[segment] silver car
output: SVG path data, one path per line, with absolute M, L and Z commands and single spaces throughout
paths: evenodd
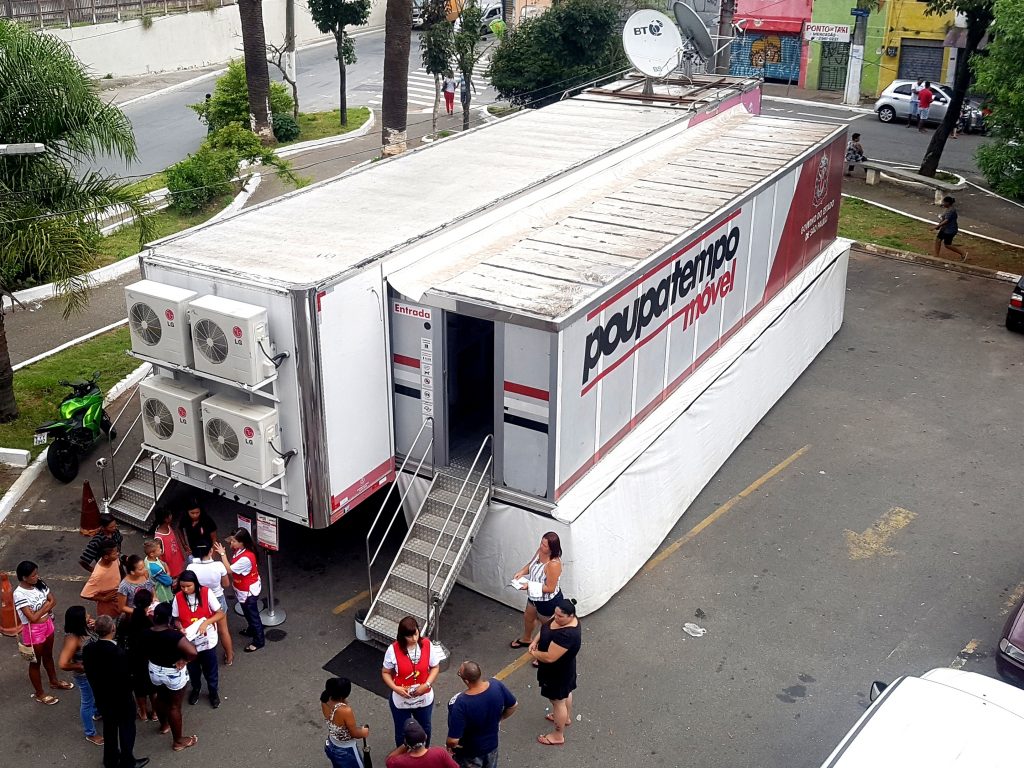
M 916 81 L 908 80 L 895 80 L 883 91 L 873 108 L 881 122 L 890 123 L 897 119 L 904 120 L 909 119 L 910 111 L 911 87 Z M 933 83 L 930 88 L 935 96 L 930 108 L 927 123 L 939 123 L 945 117 L 947 106 L 951 98 L 951 93 L 949 88 L 943 85 Z

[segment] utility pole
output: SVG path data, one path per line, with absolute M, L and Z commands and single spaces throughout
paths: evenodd
M 286 0 L 286 20 L 284 68 L 286 74 L 293 82 L 297 82 L 297 69 L 295 35 L 295 0 Z
M 722 0 L 718 35 L 719 35 L 718 45 L 721 47 L 716 56 L 715 69 L 716 74 L 728 74 L 730 69 L 731 55 L 731 46 L 733 38 L 733 25 L 736 6 L 736 0 Z M 723 41 L 728 41 L 723 48 Z
M 843 103 L 850 106 L 859 106 L 861 94 L 861 83 L 868 16 L 871 11 L 867 8 L 862 8 L 858 2 L 858 7 L 851 9 L 851 13 L 855 18 L 855 26 L 848 59 L 848 66 Z

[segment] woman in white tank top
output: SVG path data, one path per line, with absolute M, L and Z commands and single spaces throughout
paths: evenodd
M 531 561 L 516 573 L 512 580 L 527 578 L 527 582 L 518 588 L 529 592 L 532 583 L 533 589 L 524 612 L 524 630 L 522 636 L 513 640 L 510 644 L 510 648 L 525 648 L 529 646 L 538 621 L 545 624 L 551 621 L 557 599 L 562 597 L 560 586 L 560 577 L 562 572 L 561 547 L 558 535 L 554 532 L 548 532 L 543 535 L 538 549 Z

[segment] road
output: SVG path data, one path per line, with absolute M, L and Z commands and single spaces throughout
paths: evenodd
M 132 122 L 138 147 L 138 160 L 129 166 L 115 158 L 103 157 L 97 159 L 95 167 L 120 175 L 147 176 L 163 170 L 197 149 L 206 135 L 206 128 L 187 105 L 201 102 L 212 89 L 216 78 L 211 76 L 199 82 L 127 105 L 122 109 Z M 338 72 L 334 44 L 326 44 L 300 51 L 298 55 L 299 99 L 302 110 L 308 112 L 326 111 L 338 107 Z M 353 38 L 358 60 L 346 69 L 350 107 L 367 105 L 379 108 L 383 69 L 384 31 L 375 31 Z M 427 106 L 424 97 L 430 78 L 420 69 L 419 32 L 413 32 L 410 59 L 410 112 L 419 112 Z M 484 81 L 475 77 L 478 89 L 475 101 L 493 100 L 493 91 L 487 91 Z M 280 81 L 280 74 L 271 66 L 271 76 Z
M 830 344 L 733 454 L 665 540 L 666 548 L 706 520 L 709 524 L 651 569 L 640 572 L 605 608 L 585 618 L 576 711 L 566 747 L 554 751 L 533 741 L 544 729 L 544 703 L 529 666 L 507 667 L 519 654 L 506 646 L 521 625 L 519 613 L 459 587 L 444 610 L 442 636 L 457 661 L 473 657 L 491 674 L 500 673 L 521 702 L 520 711 L 502 725 L 502 766 L 567 768 L 661 766 L 816 768 L 864 710 L 870 682 L 952 665 L 994 677 L 993 648 L 1010 596 L 1024 587 L 1019 518 L 1019 405 L 1024 396 L 1020 367 L 1024 338 L 1001 327 L 1009 287 L 1005 284 L 857 254 L 851 261 L 844 326 Z M 276 594 L 289 616 L 260 654 L 242 655 L 222 675 L 222 707 L 185 707 L 186 732 L 201 735 L 190 761 L 233 768 L 326 765 L 317 697 L 328 674 L 320 666 L 353 641 L 352 598 L 366 588 L 364 536 L 376 509 L 370 501 L 324 532 L 284 525 L 274 566 Z M 75 562 L 85 540 L 76 533 L 81 486 L 59 486 L 42 477 L 0 531 L 0 566 L 8 570 L 25 557 L 37 561 L 59 600 L 58 614 L 78 600 L 83 574 Z M 47 709 L 30 701 L 26 669 L 8 642 L 8 662 L 0 666 L 0 686 L 9 693 L 0 748 L 13 765 L 90 764 L 99 753 L 80 736 L 74 692 Z M 350 699 L 359 721 L 372 724 L 370 743 L 380 763 L 389 749 L 390 719 L 386 699 L 356 686 Z M 169 742 L 141 726 L 137 752 L 162 763 L 170 757 Z M 444 732 L 444 702 L 460 688 L 452 668 L 438 678 L 435 734 Z M 221 498 L 207 507 L 224 527 L 237 509 Z M 744 490 L 807 445 L 790 465 L 752 491 Z M 700 639 L 683 634 L 682 625 L 690 620 L 708 629 Z M 380 667 L 371 660 L 349 674 L 372 678 Z M 142 539 L 130 531 L 125 551 L 137 551 Z M 91 464 L 82 473 L 100 487 Z M 864 534 L 878 524 L 882 541 Z M 569 551 L 566 567 L 583 567 Z M 617 556 L 611 539 L 605 557 Z
M 770 97 L 764 97 L 762 104 L 763 114 L 849 125 L 851 132 L 861 132 L 865 152 L 870 159 L 908 165 L 916 167 L 920 164 L 932 134 L 931 129 L 923 134 L 914 129 L 908 129 L 904 123 L 883 124 L 875 116 L 832 107 L 822 107 L 810 103 L 797 105 L 775 101 Z M 940 164 L 941 169 L 955 172 L 983 187 L 986 183 L 974 159 L 974 153 L 988 139 L 978 135 L 965 135 L 955 140 L 949 139 L 945 146 Z

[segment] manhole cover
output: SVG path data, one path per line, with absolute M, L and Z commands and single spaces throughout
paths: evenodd
M 277 642 L 285 639 L 288 633 L 284 630 L 274 628 L 265 630 L 265 637 L 268 642 Z

